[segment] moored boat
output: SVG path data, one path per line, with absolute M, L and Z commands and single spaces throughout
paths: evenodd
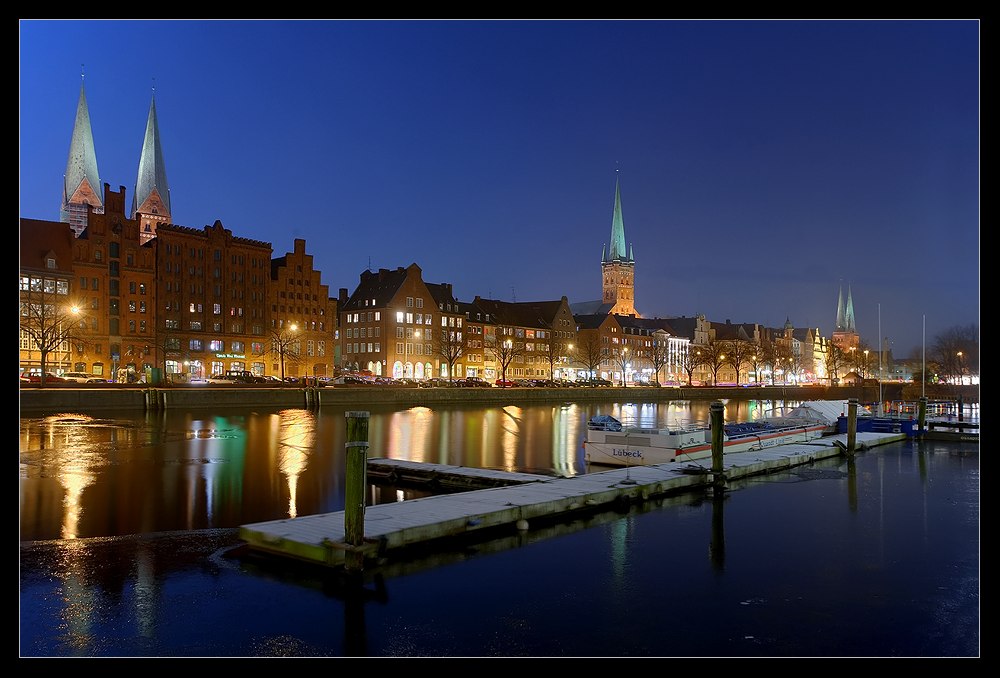
M 584 442 L 585 459 L 588 463 L 611 466 L 632 466 L 658 464 L 707 458 L 712 455 L 712 431 L 710 427 L 687 429 L 632 427 L 625 426 L 617 419 L 608 415 L 598 415 L 588 422 L 586 438 Z M 728 453 L 758 450 L 785 444 L 807 442 L 832 432 L 828 422 L 804 417 L 776 417 L 766 420 L 724 424 L 723 439 L 723 453 Z

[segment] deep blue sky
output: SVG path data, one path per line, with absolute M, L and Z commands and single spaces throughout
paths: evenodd
M 876 345 L 879 321 L 898 358 L 920 347 L 925 317 L 927 341 L 953 325 L 979 324 L 980 23 L 974 20 L 916 21 L 221 21 L 20 21 L 20 217 L 58 220 L 61 186 L 83 70 L 102 182 L 133 192 L 144 128 L 154 86 L 175 224 L 199 228 L 219 220 L 236 235 L 269 241 L 277 258 L 302 237 L 331 290 L 355 287 L 362 269 L 419 264 L 429 282 L 451 282 L 460 300 L 480 295 L 523 301 L 568 297 L 571 303 L 601 297 L 600 252 L 610 236 L 616 167 L 620 168 L 625 234 L 636 255 L 636 307 L 644 316 L 707 315 L 710 320 L 819 327 L 828 337 L 834 329 L 838 288 L 851 286 L 859 332 Z

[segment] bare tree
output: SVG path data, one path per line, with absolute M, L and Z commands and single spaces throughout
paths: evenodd
M 749 363 L 751 356 L 753 356 L 757 349 L 756 345 L 751 342 L 744 339 L 734 339 L 722 342 L 725 353 L 724 362 L 735 369 L 736 373 L 736 380 L 737 386 L 741 381 L 740 377 L 743 365 Z
M 507 371 L 512 362 L 517 358 L 525 354 L 525 346 L 523 340 L 515 340 L 515 327 L 498 324 L 495 333 L 489 336 L 486 341 L 486 347 L 494 357 L 495 362 L 500 370 L 501 380 L 507 381 Z
M 551 337 L 552 332 L 548 331 L 549 336 L 548 343 L 542 344 L 539 351 L 539 344 L 536 342 L 536 351 L 540 353 L 540 357 L 548 363 L 549 367 L 549 379 L 554 378 L 554 369 L 557 364 L 561 365 L 568 362 L 569 343 Z
M 573 361 L 585 367 L 588 373 L 588 380 L 592 380 L 595 376 L 600 368 L 602 360 L 602 340 L 597 331 L 588 331 L 584 333 L 578 333 L 577 338 L 577 342 L 573 352 Z
M 292 324 L 288 326 L 272 328 L 270 335 L 269 352 L 280 362 L 280 371 L 282 382 L 285 378 L 285 362 L 297 363 L 300 359 L 301 351 L 301 344 L 296 325 Z
M 656 384 L 660 385 L 660 379 L 659 374 L 661 369 L 665 367 L 669 364 L 669 335 L 662 331 L 657 331 L 652 336 L 652 344 L 649 356 L 649 361 L 654 371 Z
M 826 369 L 832 385 L 839 380 L 840 372 L 844 369 L 849 366 L 849 361 L 843 350 L 835 344 L 829 343 L 826 357 Z
M 960 380 L 966 375 L 979 375 L 979 330 L 975 324 L 965 326 L 954 326 L 937 335 L 932 344 L 930 352 L 934 359 L 941 367 L 944 377 Z
M 754 345 L 754 349 L 748 357 L 747 363 L 754 375 L 754 381 L 755 385 L 760 385 L 760 369 L 766 364 L 764 360 L 765 351 L 763 347 L 769 342 L 762 340 L 762 345 Z
M 448 376 L 449 382 L 453 381 L 455 364 L 463 357 L 465 349 L 461 330 L 456 331 L 455 328 L 442 327 L 438 329 L 432 343 L 435 354 L 441 358 L 448 366 Z
M 50 355 L 55 354 L 62 355 L 67 361 L 71 343 L 83 343 L 79 308 L 67 300 L 66 294 L 40 289 L 22 290 L 20 298 L 20 331 L 28 346 L 28 356 L 34 351 L 39 352 L 40 376 L 40 386 L 45 387 Z
M 611 357 L 616 368 L 621 369 L 621 383 L 622 387 L 626 387 L 626 372 L 635 358 L 635 354 L 631 353 L 628 347 L 622 344 L 615 347 L 611 353 Z
M 687 350 L 682 352 L 679 356 L 679 366 L 687 375 L 688 386 L 692 386 L 693 372 L 702 365 L 701 358 L 700 349 L 689 346 Z
M 727 364 L 726 349 L 725 342 L 715 342 L 700 348 L 700 359 L 702 364 L 706 366 L 711 370 L 713 377 L 713 386 L 718 385 L 718 372 Z

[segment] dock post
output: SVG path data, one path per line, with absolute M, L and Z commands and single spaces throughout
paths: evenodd
M 347 419 L 345 510 L 345 540 L 348 545 L 360 548 L 364 542 L 364 523 L 366 480 L 366 459 L 368 445 L 369 411 L 347 411 L 346 415 Z M 345 566 L 348 571 L 359 572 L 363 569 L 364 554 L 359 550 L 348 550 L 345 555 Z
M 927 397 L 922 395 L 919 399 L 918 410 L 918 431 L 921 436 L 925 433 L 927 405 Z
M 720 401 L 713 401 L 710 407 L 710 414 L 712 437 L 712 461 L 713 489 L 723 489 L 725 482 L 723 471 L 724 437 L 724 404 Z
M 855 454 L 856 447 L 857 419 L 858 398 L 850 398 L 848 402 L 847 445 L 846 452 L 850 457 Z

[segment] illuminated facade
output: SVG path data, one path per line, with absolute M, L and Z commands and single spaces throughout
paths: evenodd
M 268 293 L 270 309 L 269 333 L 275 338 L 268 352 L 269 374 L 281 375 L 282 338 L 287 336 L 289 341 L 284 370 L 285 376 L 328 376 L 333 374 L 333 368 L 339 361 L 339 344 L 334 340 L 337 318 L 337 300 L 330 297 L 329 286 L 321 282 L 321 273 L 313 268 L 313 256 L 306 253 L 304 239 L 294 239 L 293 252 L 271 260 Z

